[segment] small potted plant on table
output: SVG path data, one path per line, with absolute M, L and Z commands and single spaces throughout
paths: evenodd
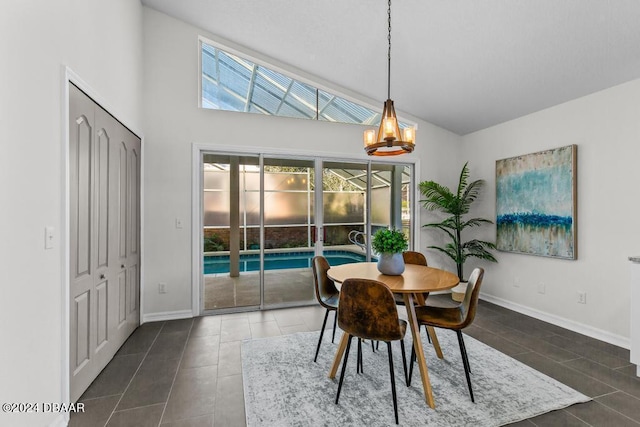
M 402 231 L 394 229 L 380 229 L 374 234 L 372 242 L 372 248 L 378 255 L 378 270 L 385 275 L 400 275 L 405 271 L 405 267 L 402 252 L 408 248 L 407 238 Z

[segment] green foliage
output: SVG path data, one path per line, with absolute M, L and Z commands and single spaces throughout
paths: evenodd
M 306 248 L 307 246 L 307 241 L 305 240 L 291 240 L 280 245 L 279 248 Z
M 449 236 L 450 240 L 444 247 L 434 246 L 429 246 L 429 248 L 438 250 L 450 257 L 456 263 L 459 280 L 463 281 L 463 267 L 466 260 L 470 257 L 474 257 L 494 262 L 498 262 L 489 249 L 495 249 L 495 244 L 490 242 L 475 239 L 465 242 L 461 240 L 462 231 L 468 228 L 480 226 L 484 224 L 492 224 L 491 220 L 479 218 L 464 219 L 464 215 L 469 213 L 472 203 L 477 199 L 484 184 L 484 180 L 469 181 L 468 163 L 465 163 L 461 172 L 456 193 L 454 193 L 448 188 L 433 181 L 424 181 L 419 184 L 420 191 L 424 198 L 420 201 L 427 210 L 441 212 L 448 215 L 442 222 L 425 224 L 424 226 L 441 230 Z
M 374 251 L 380 254 L 383 253 L 398 253 L 402 252 L 408 248 L 407 236 L 401 230 L 391 229 L 379 229 L 374 235 L 372 241 L 372 247 Z
M 333 172 L 332 169 L 324 168 L 322 172 L 323 176 L 322 179 L 323 191 L 336 191 L 345 192 L 350 191 L 361 192 L 364 190 L 356 186 L 349 181 Z M 313 184 L 313 178 L 312 181 Z
M 329 168 L 324 168 L 322 172 L 323 176 L 322 180 L 323 186 L 323 190 L 328 191 L 352 191 L 361 192 L 364 190 L 356 186 L 344 178 L 334 172 Z M 310 187 L 313 191 L 315 187 L 315 176 L 313 168 L 289 166 L 265 166 L 264 168 L 265 174 L 270 172 L 275 173 L 287 172 L 296 173 L 309 173 Z
M 216 234 L 212 234 L 212 235 L 208 237 L 204 237 L 203 241 L 204 243 L 204 252 L 212 252 L 221 251 L 225 250 L 224 243 L 220 237 Z

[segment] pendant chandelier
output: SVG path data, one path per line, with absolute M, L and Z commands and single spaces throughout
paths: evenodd
M 414 148 L 414 131 L 413 127 L 404 128 L 401 134 L 393 102 L 390 95 L 391 51 L 391 0 L 388 0 L 388 96 L 383 109 L 380 125 L 376 137 L 375 130 L 370 129 L 364 132 L 364 148 L 368 155 L 385 156 L 397 155 L 412 152 Z

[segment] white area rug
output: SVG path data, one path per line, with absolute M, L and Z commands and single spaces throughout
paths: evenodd
M 380 426 L 395 425 L 386 344 L 381 343 L 379 350 L 373 353 L 370 345 L 363 345 L 364 374 L 356 374 L 357 339 L 353 339 L 339 405 L 334 404 L 340 372 L 333 381 L 327 377 L 339 340 L 339 335 L 332 345 L 329 331 L 325 334 L 317 364 L 313 362 L 319 331 L 271 338 L 245 340 L 242 344 L 242 363 L 247 426 Z M 399 342 L 392 343 L 400 425 L 411 426 L 498 426 L 518 421 L 592 399 L 466 335 L 465 341 L 470 362 L 472 383 L 476 404 L 470 401 L 456 335 L 450 331 L 436 330 L 445 359 L 438 359 L 422 333 L 436 409 L 426 406 L 418 369 L 414 366 L 412 385 L 408 389 L 405 384 Z M 406 334 L 407 360 L 410 354 L 411 337 Z

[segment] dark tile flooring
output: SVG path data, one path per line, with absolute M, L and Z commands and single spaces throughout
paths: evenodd
M 86 412 L 72 416 L 69 426 L 217 426 L 245 426 L 240 344 L 243 339 L 281 335 L 302 331 L 319 330 L 325 311 L 318 306 L 307 307 L 215 316 L 145 324 L 136 330 L 110 363 L 79 400 L 85 403 Z M 512 426 L 640 426 L 640 379 L 635 377 L 635 366 L 629 363 L 629 351 L 555 326 L 486 302 L 481 301 L 474 324 L 464 330 L 467 334 L 556 379 L 593 398 L 591 402 L 576 405 L 517 423 Z

